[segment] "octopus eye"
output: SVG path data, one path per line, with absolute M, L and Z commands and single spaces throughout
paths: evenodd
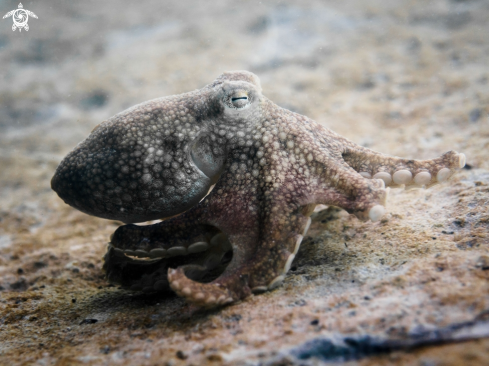
M 240 92 L 236 92 L 230 95 L 227 100 L 227 105 L 232 108 L 239 109 L 243 108 L 249 105 L 251 101 L 251 99 L 248 95 L 248 94 L 242 91 Z
M 237 108 L 241 108 L 248 104 L 248 97 L 246 96 L 242 96 L 244 97 L 234 97 L 231 99 L 233 106 Z

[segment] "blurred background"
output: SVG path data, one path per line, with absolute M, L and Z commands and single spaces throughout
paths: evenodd
M 39 19 L 29 18 L 29 31 L 12 31 L 12 17 L 0 20 L 0 291 L 24 291 L 33 287 L 41 276 L 45 281 L 73 277 L 73 267 L 86 274 L 78 285 L 87 293 L 103 282 L 101 259 L 108 236 L 120 223 L 88 217 L 66 206 L 50 189 L 49 181 L 61 159 L 99 123 L 130 106 L 150 99 L 195 90 L 211 82 L 224 71 L 242 69 L 254 72 L 260 77 L 264 94 L 278 105 L 305 115 L 362 145 L 389 154 L 412 158 L 432 158 L 452 149 L 466 153 L 469 170 L 463 174 L 477 174 L 475 180 L 487 182 L 489 141 L 489 2 L 482 0 L 349 0 L 345 1 L 293 0 L 200 1 L 196 0 L 78 1 L 22 1 L 23 6 L 37 15 Z M 18 1 L 0 0 L 0 16 L 18 8 Z
M 465 152 L 470 166 L 489 168 L 484 152 L 488 149 L 489 71 L 487 64 L 489 53 L 489 2 L 480 0 L 392 1 L 371 0 L 367 1 L 168 1 L 49 1 L 24 1 L 24 8 L 35 13 L 39 19 L 29 18 L 29 31 L 12 31 L 12 17 L 0 20 L 0 210 L 20 212 L 22 222 L 28 214 L 35 221 L 43 221 L 57 201 L 49 186 L 49 180 L 60 160 L 100 122 L 133 105 L 153 98 L 186 92 L 202 87 L 227 70 L 246 69 L 260 76 L 265 95 L 279 105 L 312 118 L 360 144 L 389 154 L 415 158 L 431 158 L 451 149 Z M 18 1 L 0 0 L 0 14 L 18 8 Z

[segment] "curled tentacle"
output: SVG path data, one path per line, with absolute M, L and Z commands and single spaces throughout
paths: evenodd
M 104 269 L 110 282 L 115 283 L 129 290 L 136 291 L 153 292 L 169 290 L 168 271 L 173 268 L 189 268 L 186 272 L 187 276 L 193 280 L 204 280 L 209 276 L 216 276 L 213 272 L 218 269 L 221 265 L 225 266 L 232 255 L 231 247 L 226 237 L 222 233 L 215 235 L 210 241 L 209 246 L 206 250 L 193 253 L 189 252 L 174 255 L 168 252 L 156 257 L 141 256 L 137 251 L 122 251 L 109 244 L 109 249 L 105 257 Z
M 185 215 L 156 224 L 147 226 L 127 225 L 118 228 L 111 239 L 111 244 L 116 252 L 124 253 L 128 255 L 143 258 L 161 258 L 203 252 L 209 249 L 212 245 L 212 240 L 220 231 L 215 227 L 208 225 L 196 223 L 196 216 L 192 213 L 189 215 Z

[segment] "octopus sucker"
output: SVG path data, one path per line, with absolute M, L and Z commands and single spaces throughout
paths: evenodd
M 386 211 L 385 206 L 390 188 L 427 188 L 446 181 L 465 164 L 466 156 L 451 150 L 434 159 L 416 160 L 389 156 L 358 145 L 306 117 L 278 106 L 263 95 L 259 78 L 249 71 L 232 71 L 223 74 L 210 84 L 193 92 L 150 100 L 128 109 L 103 122 L 60 163 L 51 182 L 52 189 L 68 204 L 87 214 L 126 222 L 111 235 L 104 266 L 108 280 L 132 291 L 154 292 L 173 291 L 191 303 L 208 308 L 226 305 L 256 294 L 275 289 L 283 283 L 311 223 L 310 216 L 317 205 L 338 206 L 361 220 L 380 221 Z M 162 222 L 145 226 L 134 224 L 164 218 Z

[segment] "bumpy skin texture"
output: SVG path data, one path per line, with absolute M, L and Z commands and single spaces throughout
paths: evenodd
M 361 219 L 377 221 L 382 217 L 387 194 L 386 186 L 427 187 L 448 179 L 454 170 L 465 165 L 465 155 L 450 151 L 433 160 L 411 160 L 388 156 L 357 145 L 306 117 L 279 107 L 262 95 L 258 76 L 246 71 L 226 72 L 202 90 L 145 102 L 120 113 L 101 124 L 61 162 L 52 181 L 52 187 L 65 202 L 88 214 L 130 223 L 165 218 L 169 219 L 150 226 L 125 225 L 117 229 L 111 239 L 104 266 L 109 280 L 130 289 L 148 292 L 172 290 L 192 303 L 209 307 L 231 303 L 249 295 L 273 289 L 281 284 L 292 263 L 311 221 L 309 217 L 317 203 L 338 206 Z

